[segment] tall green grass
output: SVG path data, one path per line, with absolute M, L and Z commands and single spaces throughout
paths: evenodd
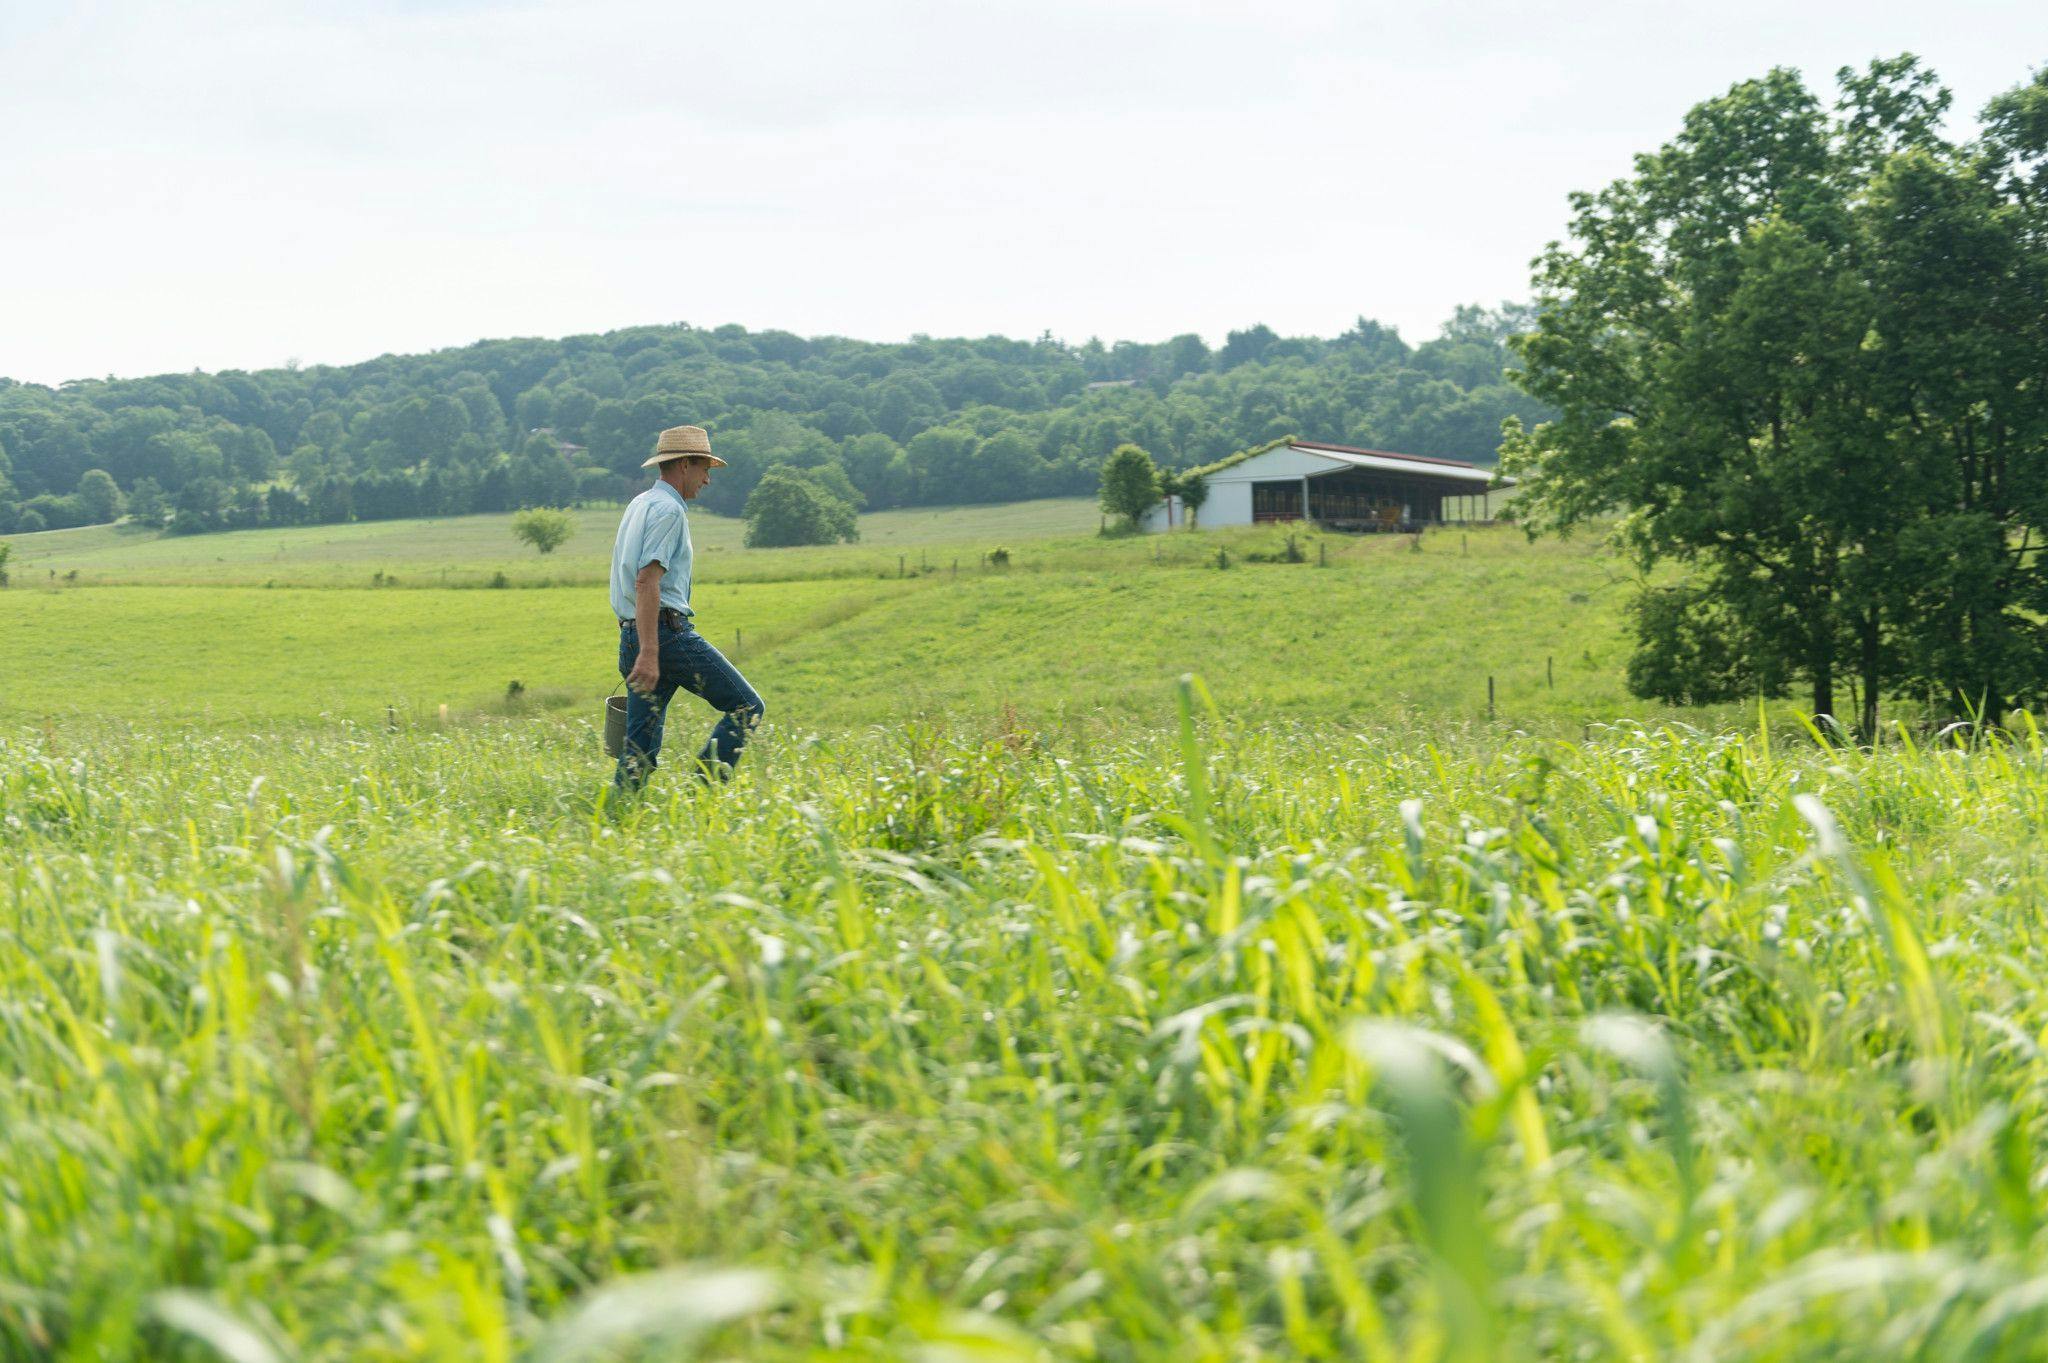
M 1357 731 L 1218 713 L 1190 686 L 1179 725 L 1086 742 L 1000 720 L 768 738 L 734 786 L 701 792 L 665 772 L 644 802 L 606 807 L 587 729 L 545 721 L 437 731 L 344 729 L 324 743 L 168 729 L 117 744 L 77 728 L 7 732 L 0 756 L 0 1354 L 70 1359 L 817 1358 L 1216 1360 L 2020 1358 L 2042 1355 L 2043 932 L 2048 759 L 2036 734 L 1964 748 L 1837 751 L 1679 729 L 1599 728 L 1582 744 L 1474 731 Z

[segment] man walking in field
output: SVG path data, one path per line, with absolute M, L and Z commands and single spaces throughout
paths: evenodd
M 681 426 L 662 431 L 653 456 L 642 465 L 659 469 L 657 481 L 628 504 L 615 540 L 609 598 L 620 629 L 619 670 L 629 689 L 624 743 L 613 782 L 620 792 L 639 790 L 657 764 L 668 702 L 679 687 L 701 697 L 722 714 L 698 756 L 698 776 L 727 778 L 765 710 L 764 702 L 734 666 L 695 630 L 690 602 L 692 551 L 686 506 L 709 482 L 712 469 L 726 464 L 712 453 L 707 433 L 697 426 Z

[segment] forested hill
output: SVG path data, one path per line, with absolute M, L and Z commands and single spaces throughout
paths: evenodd
M 1118 443 L 1136 442 L 1168 468 L 1189 467 L 1285 434 L 1490 463 L 1504 415 L 1540 418 L 1544 410 L 1504 382 L 1505 338 L 1526 324 L 1522 309 L 1464 307 L 1434 340 L 1415 346 L 1365 318 L 1336 339 L 1281 337 L 1262 325 L 1231 333 L 1219 350 L 1188 334 L 1158 344 L 915 338 L 899 345 L 723 327 L 649 326 L 556 340 L 512 339 L 358 364 L 69 382 L 56 389 L 0 379 L 0 534 L 104 521 L 125 512 L 188 532 L 259 525 L 481 512 L 624 497 L 646 480 L 639 468 L 660 428 L 688 421 L 708 427 L 729 467 L 704 495 L 709 509 L 734 514 L 767 467 L 789 465 L 870 509 L 1093 493 L 1102 461 Z

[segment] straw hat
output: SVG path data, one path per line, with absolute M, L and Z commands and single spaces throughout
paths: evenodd
M 712 454 L 707 432 L 702 427 L 686 425 L 666 429 L 661 433 L 653 456 L 643 462 L 642 468 L 653 467 L 671 459 L 693 456 L 703 457 L 712 467 L 725 467 L 727 462 Z

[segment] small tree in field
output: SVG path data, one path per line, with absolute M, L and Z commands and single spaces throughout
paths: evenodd
M 1177 479 L 1176 490 L 1185 510 L 1187 527 L 1192 528 L 1196 525 L 1199 511 L 1206 501 L 1208 494 L 1206 479 L 1196 474 L 1186 474 Z
M 119 520 L 125 509 L 125 499 L 111 475 L 100 469 L 89 469 L 82 475 L 77 488 L 77 494 L 83 502 L 89 524 L 104 524 Z
M 150 527 L 162 528 L 168 520 L 170 505 L 160 485 L 154 478 L 144 477 L 137 481 L 127 498 L 128 514 L 139 523 Z
M 1161 501 L 1162 495 L 1159 473 L 1150 455 L 1138 445 L 1126 443 L 1117 447 L 1102 468 L 1100 502 L 1104 511 L 1123 518 L 1134 530 L 1149 510 Z
M 742 511 L 748 526 L 744 541 L 748 547 L 782 547 L 858 541 L 856 509 L 793 469 L 769 469 L 750 494 Z
M 543 555 L 551 553 L 572 535 L 574 527 L 573 519 L 567 511 L 553 508 L 534 508 L 518 512 L 513 518 L 512 531 L 516 539 L 533 546 Z
M 5 588 L 9 582 L 7 564 L 12 552 L 11 546 L 0 541 L 0 588 Z

